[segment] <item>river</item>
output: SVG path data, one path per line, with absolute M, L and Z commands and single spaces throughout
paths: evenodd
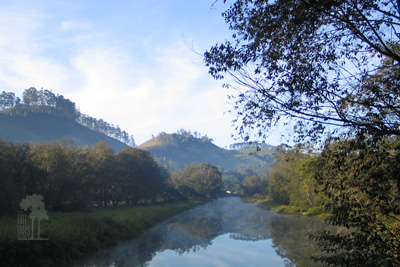
M 75 264 L 75 266 L 205 266 L 320 266 L 309 259 L 318 252 L 316 246 L 309 240 L 307 233 L 320 229 L 323 225 L 322 221 L 303 216 L 283 215 L 257 208 L 255 204 L 243 203 L 240 198 L 230 197 L 228 198 L 221 198 L 197 207 L 157 225 L 135 240 L 121 243 L 114 247 L 103 250 Z

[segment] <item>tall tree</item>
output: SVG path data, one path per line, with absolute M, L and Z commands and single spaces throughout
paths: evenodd
M 216 167 L 209 164 L 202 164 L 198 165 L 191 165 L 185 168 L 184 172 L 188 180 L 189 184 L 192 188 L 196 190 L 196 192 L 208 198 L 216 198 L 221 192 L 223 188 L 222 175 Z
M 399 141 L 395 138 L 400 135 L 400 77 L 399 73 L 400 55 L 400 2 L 389 0 L 302 0 L 296 1 L 274 0 L 236 0 L 223 15 L 234 33 L 231 40 L 214 46 L 204 54 L 211 75 L 218 80 L 227 77 L 233 78 L 234 84 L 239 90 L 236 100 L 238 131 L 248 140 L 252 131 L 265 138 L 277 123 L 285 123 L 296 135 L 295 141 L 310 140 L 324 140 L 323 134 L 353 138 L 332 154 L 329 139 L 325 148 L 326 155 L 334 155 L 335 160 L 323 161 L 328 171 L 319 178 L 325 186 L 322 191 L 330 201 L 330 207 L 334 213 L 331 223 L 352 228 L 353 232 L 344 238 L 340 232 L 319 236 L 323 248 L 327 251 L 341 252 L 336 248 L 344 250 L 343 254 L 323 259 L 328 264 L 373 266 L 388 265 L 399 265 L 398 254 L 398 226 L 390 229 L 386 227 L 400 215 L 398 193 L 400 186 L 398 174 L 398 147 Z M 394 144 L 389 150 L 384 142 L 392 137 Z
M 323 262 L 338 266 L 399 266 L 400 222 L 400 196 L 399 192 L 400 170 L 400 139 L 391 137 L 378 141 L 361 142 L 357 139 L 339 141 L 327 143 L 323 152 L 317 160 L 318 170 L 318 180 L 321 185 L 320 192 L 325 195 L 328 202 L 327 207 L 331 209 L 333 213 L 329 221 L 334 225 L 347 227 L 352 231 L 340 233 L 325 231 L 313 237 L 321 243 L 323 250 L 332 253 L 320 258 Z
M 116 174 L 120 180 L 123 196 L 127 203 L 134 204 L 140 201 L 154 201 L 157 195 L 164 191 L 165 187 L 166 177 L 163 172 L 161 167 L 156 162 L 149 152 L 134 148 L 126 147 L 121 152 L 116 155 L 116 163 L 118 167 Z
M 115 158 L 113 150 L 108 144 L 102 141 L 95 145 L 90 149 L 88 154 L 87 159 L 90 163 L 90 172 L 92 176 L 92 180 L 91 183 L 92 187 L 91 189 L 96 198 L 98 206 L 102 206 L 104 205 L 106 206 L 109 200 L 109 192 L 114 174 L 114 170 L 113 172 Z
M 30 87 L 30 88 L 25 90 L 23 93 L 23 100 L 24 104 L 29 105 L 37 105 L 40 103 L 39 100 L 39 95 L 38 90 L 34 87 Z
M 20 104 L 21 101 L 20 98 L 16 97 L 14 93 L 12 92 L 7 92 L 3 91 L 0 95 L 0 109 L 7 108 L 11 108 L 15 106 L 16 105 Z
M 245 138 L 249 138 L 248 130 L 257 129 L 260 136 L 267 136 L 272 126 L 276 126 L 279 121 L 293 120 L 292 128 L 300 139 L 309 138 L 319 139 L 322 132 L 341 131 L 344 126 L 347 130 L 379 136 L 390 134 L 400 135 L 400 106 L 398 65 L 400 61 L 400 51 L 398 47 L 400 35 L 400 11 L 398 1 L 386 0 L 344 0 L 324 1 L 309 0 L 292 1 L 236 0 L 223 15 L 233 33 L 231 40 L 214 46 L 204 54 L 211 75 L 218 80 L 230 76 L 235 83 L 227 86 L 237 85 L 241 92 L 236 97 L 237 121 L 242 120 L 238 130 Z M 364 81 L 373 75 L 379 75 L 380 81 L 375 80 L 372 84 Z

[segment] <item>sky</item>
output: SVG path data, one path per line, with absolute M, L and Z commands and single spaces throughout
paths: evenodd
M 235 93 L 221 86 L 224 81 L 216 81 L 208 73 L 208 69 L 203 62 L 202 54 L 213 45 L 223 42 L 232 35 L 221 14 L 228 6 L 220 1 L 213 5 L 214 0 L 22 0 L 0 0 L 0 91 L 15 92 L 18 97 L 28 87 L 44 88 L 64 96 L 74 102 L 81 112 L 95 118 L 102 119 L 121 128 L 134 136 L 136 144 L 139 145 L 162 132 L 172 133 L 182 128 L 204 134 L 213 139 L 215 144 L 221 147 L 226 147 L 233 143 L 242 141 L 231 138 L 238 135 L 232 122 L 236 115 L 227 112 L 233 108 L 226 95 Z

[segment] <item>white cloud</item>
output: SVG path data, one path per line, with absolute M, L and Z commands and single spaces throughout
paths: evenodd
M 116 48 L 96 48 L 84 51 L 72 60 L 72 65 L 79 70 L 84 78 L 84 82 L 81 88 L 69 93 L 70 97 L 81 107 L 81 111 L 95 117 L 102 118 L 111 123 L 117 124 L 122 128 L 134 134 L 138 144 L 143 142 L 162 131 L 175 131 L 181 127 L 199 131 L 213 137 L 211 132 L 220 133 L 219 129 L 222 123 L 230 127 L 230 119 L 224 121 L 223 113 L 226 109 L 224 90 L 220 88 L 218 84 L 202 84 L 198 82 L 207 75 L 204 67 L 194 64 L 188 55 L 188 51 L 183 43 L 176 43 L 171 46 L 156 50 L 145 62 L 140 62 Z
M 129 36 L 119 36 L 120 32 L 113 32 L 103 21 L 100 25 L 89 19 L 40 12 L 40 9 L 33 9 L 28 13 L 15 8 L 15 10 L 0 10 L 0 33 L 2 37 L 0 41 L 0 90 L 13 91 L 19 94 L 25 89 L 32 86 L 39 88 L 43 87 L 71 99 L 80 107 L 82 112 L 97 118 L 101 118 L 122 128 L 133 134 L 139 144 L 162 131 L 173 132 L 182 127 L 192 130 L 196 130 L 213 138 L 221 145 L 231 142 L 226 140 L 233 130 L 229 129 L 231 119 L 222 115 L 229 107 L 225 104 L 227 91 L 210 78 L 205 67 L 198 64 L 201 58 L 190 50 L 181 38 L 171 42 L 172 37 L 167 41 L 151 32 L 147 35 Z M 142 31 L 132 31 L 137 34 Z

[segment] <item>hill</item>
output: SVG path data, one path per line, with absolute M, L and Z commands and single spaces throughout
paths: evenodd
M 206 136 L 192 135 L 189 131 L 181 130 L 176 133 L 169 134 L 165 133 L 162 133 L 139 146 L 139 148 L 149 151 L 161 165 L 171 170 L 182 169 L 186 166 L 192 163 L 208 163 L 218 167 L 222 167 L 226 170 L 233 170 L 240 166 L 264 166 L 272 163 L 273 160 L 270 154 L 266 154 L 248 153 L 248 151 L 233 150 L 229 150 L 221 148 L 212 143 L 212 140 Z
M 90 129 L 78 123 L 73 119 L 57 113 L 49 107 L 38 109 L 33 109 L 30 107 L 25 107 L 24 112 L 21 114 L 21 106 L 11 109 L 0 111 L 0 138 L 6 141 L 10 141 L 20 143 L 24 143 L 28 141 L 45 142 L 50 141 L 61 140 L 59 139 L 72 140 L 77 145 L 84 145 L 91 146 L 103 140 L 113 148 L 115 152 L 119 152 L 127 145 L 115 139 Z

